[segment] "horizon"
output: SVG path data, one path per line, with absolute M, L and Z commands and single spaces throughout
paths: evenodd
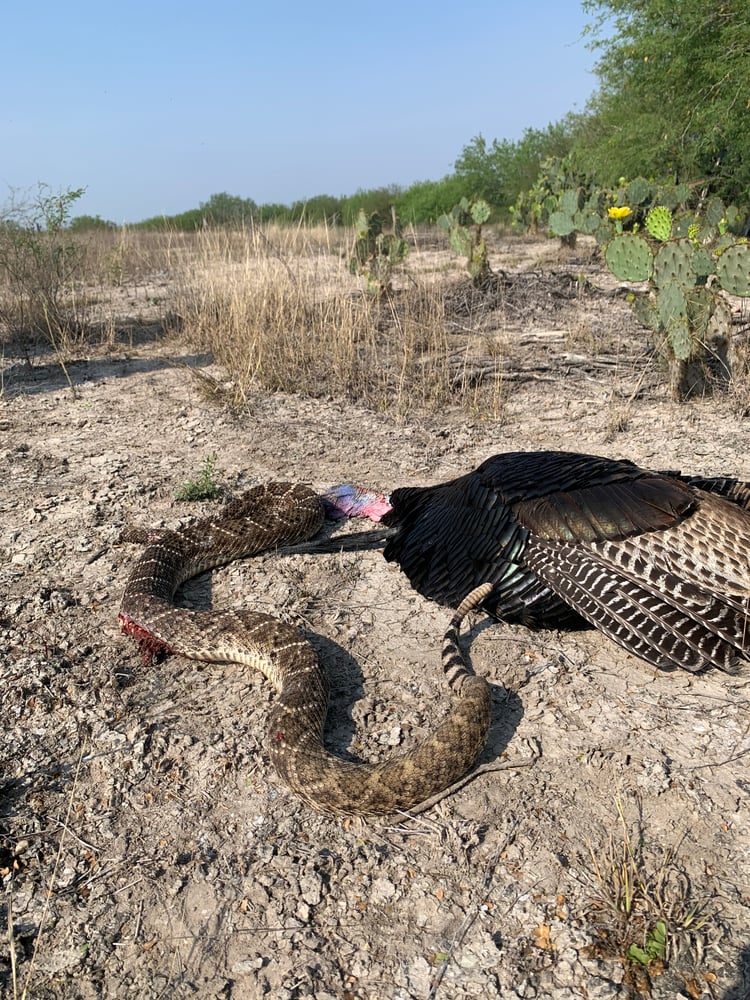
M 380 5 L 378 18 L 335 1 L 321 11 L 300 3 L 254 12 L 233 0 L 222 0 L 208 9 L 196 3 L 163 2 L 156 8 L 138 0 L 124 14 L 87 1 L 63 8 L 46 1 L 40 5 L 5 12 L 6 37 L 16 39 L 0 70 L 7 98 L 0 121 L 2 205 L 14 191 L 31 190 L 40 182 L 55 190 L 86 187 L 74 214 L 96 216 L 120 224 L 188 211 L 222 191 L 263 204 L 292 204 L 321 194 L 347 198 L 358 190 L 437 180 L 452 172 L 454 162 L 473 137 L 517 141 L 527 128 L 542 129 L 572 111 L 581 111 L 596 88 L 595 57 L 586 46 L 584 27 L 592 20 L 577 3 L 543 3 L 504 12 L 496 4 L 472 0 L 460 10 L 441 10 L 420 0 L 405 9 L 391 2 Z M 482 47 L 466 45 L 476 33 Z

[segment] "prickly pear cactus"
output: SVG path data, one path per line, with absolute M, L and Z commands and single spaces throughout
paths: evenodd
M 696 248 L 692 258 L 692 269 L 696 277 L 702 285 L 705 283 L 705 279 L 711 275 L 716 273 L 716 264 L 713 256 L 707 248 L 700 246 Z
M 648 282 L 648 295 L 637 294 L 632 301 L 639 319 L 656 334 L 657 342 L 669 364 L 676 399 L 697 392 L 707 392 L 728 379 L 728 345 L 732 327 L 722 291 L 735 296 L 750 296 L 750 243 L 737 235 L 744 230 L 744 217 L 735 206 L 727 205 L 719 198 L 711 198 L 701 211 L 690 208 L 699 195 L 699 184 L 657 184 L 639 176 L 610 190 L 593 189 L 584 179 L 566 178 L 566 187 L 557 189 L 545 204 L 550 234 L 561 238 L 564 244 L 572 245 L 578 233 L 592 234 L 602 248 L 609 269 L 620 281 Z M 539 217 L 544 218 L 539 197 Z
M 394 268 L 405 260 L 409 250 L 408 243 L 403 239 L 401 224 L 393 208 L 392 211 L 393 223 L 391 232 L 384 232 L 382 219 L 376 211 L 369 215 L 361 208 L 355 223 L 355 242 L 349 266 L 351 274 L 361 274 L 366 277 L 369 289 L 374 293 L 380 295 L 388 293 L 392 290 L 391 281 Z
M 465 197 L 449 212 L 438 218 L 438 225 L 448 232 L 451 249 L 459 256 L 466 258 L 466 265 L 475 287 L 481 287 L 493 275 L 489 264 L 487 244 L 481 233 L 481 226 L 490 218 L 491 212 L 490 206 L 481 198 L 470 203 Z
M 629 205 L 640 205 L 648 200 L 652 192 L 652 186 L 644 177 L 636 177 L 627 186 L 625 192 L 625 202 Z
M 724 250 L 718 257 L 716 264 L 716 274 L 722 288 L 731 295 L 744 296 L 750 296 L 750 246 L 746 243 L 739 243 Z
M 480 225 L 484 224 L 489 220 L 491 213 L 491 209 L 488 203 L 482 199 L 478 199 L 470 206 L 470 214 L 472 219 L 475 224 Z
M 650 211 L 646 218 L 646 229 L 649 235 L 662 242 L 666 242 L 671 238 L 672 232 L 672 223 L 673 219 L 672 212 L 667 208 L 663 206 L 657 206 Z
M 672 391 L 675 399 L 683 399 L 692 394 L 709 392 L 717 385 L 726 384 L 730 373 L 728 348 L 731 332 L 731 311 L 721 295 L 722 290 L 732 295 L 750 296 L 750 246 L 747 240 L 732 235 L 729 226 L 736 223 L 738 212 L 715 197 L 709 202 L 703 215 L 697 217 L 693 214 L 675 216 L 668 204 L 651 207 L 644 221 L 645 232 L 634 225 L 634 232 L 623 233 L 620 217 L 628 208 L 610 208 L 608 212 L 616 230 L 606 245 L 605 258 L 612 273 L 622 281 L 649 281 L 648 297 L 637 296 L 632 303 L 640 321 L 657 335 L 657 344 L 669 364 Z M 672 204 L 685 198 L 686 190 L 675 190 L 671 195 Z M 637 185 L 627 191 L 633 199 L 643 193 Z
M 569 189 L 563 192 L 560 197 L 558 206 L 559 211 L 567 215 L 572 216 L 577 212 L 580 206 L 580 194 L 578 190 Z
M 695 248 L 688 238 L 674 242 L 666 243 L 658 249 L 654 257 L 653 280 L 657 287 L 661 287 L 670 282 L 676 282 L 683 286 L 691 286 L 695 284 L 696 278 L 692 265 Z
M 605 258 L 610 271 L 621 281 L 644 281 L 650 279 L 653 273 L 654 261 L 653 254 L 647 240 L 640 236 L 629 233 L 623 233 L 614 237 L 607 246 L 605 252 Z
M 665 332 L 674 355 L 677 360 L 688 360 L 693 352 L 693 340 L 688 319 L 688 303 L 683 287 L 676 281 L 669 281 L 659 291 L 657 301 L 657 310 L 660 322 Z
M 660 186 L 654 191 L 653 204 L 657 206 L 663 206 L 674 212 L 681 206 L 685 206 L 690 199 L 692 193 L 690 185 L 682 183 L 677 185 L 669 184 Z
M 726 210 L 724 203 L 720 198 L 716 197 L 710 200 L 707 206 L 705 216 L 705 221 L 709 227 L 719 227 L 725 216 Z
M 472 244 L 472 234 L 466 227 L 460 226 L 455 226 L 450 230 L 449 239 L 451 248 L 457 255 L 467 257 L 471 256 Z
M 583 189 L 567 189 L 559 196 L 557 209 L 550 213 L 548 222 L 551 235 L 560 237 L 564 245 L 574 245 L 576 233 L 598 236 L 603 222 L 599 205 L 600 197 L 599 192 L 594 192 L 587 197 Z
M 576 228 L 573 215 L 560 210 L 552 212 L 549 218 L 549 227 L 552 235 L 560 237 L 567 237 L 574 233 Z
M 686 293 L 689 325 L 694 334 L 694 340 L 698 343 L 707 343 L 709 339 L 709 327 L 712 319 L 721 310 L 717 309 L 719 302 L 710 289 L 704 286 L 697 285 Z

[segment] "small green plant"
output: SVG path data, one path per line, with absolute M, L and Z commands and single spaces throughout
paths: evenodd
M 352 256 L 350 260 L 350 270 L 352 274 L 360 274 L 366 277 L 370 291 L 380 296 L 388 294 L 392 291 L 392 276 L 396 267 L 408 257 L 409 247 L 403 236 L 402 224 L 392 206 L 392 227 L 390 231 L 384 231 L 382 218 L 377 211 L 368 215 L 364 209 L 360 209 L 355 224 L 356 237 Z
M 217 454 L 213 452 L 207 456 L 195 477 L 186 481 L 176 490 L 175 497 L 178 501 L 198 501 L 214 499 L 221 494 L 221 488 L 216 481 L 216 472 Z
M 629 960 L 638 962 L 647 967 L 651 962 L 664 960 L 666 956 L 667 934 L 667 928 L 664 920 L 659 920 L 649 932 L 644 947 L 633 944 L 628 948 L 627 956 Z
M 463 197 L 460 202 L 448 213 L 441 216 L 438 220 L 438 225 L 449 233 L 451 247 L 456 254 L 466 258 L 467 266 L 473 285 L 479 288 L 486 284 L 493 274 L 489 265 L 487 244 L 482 235 L 482 225 L 489 220 L 491 212 L 490 206 L 482 198 L 471 202 Z
M 645 843 L 642 830 L 635 838 L 626 819 L 622 800 L 616 799 L 620 835 L 610 832 L 604 845 L 595 851 L 589 843 L 594 890 L 587 913 L 595 938 L 594 953 L 617 958 L 625 965 L 627 979 L 633 970 L 641 970 L 647 977 L 661 971 L 669 965 L 695 967 L 696 958 L 703 954 L 712 934 L 719 932 L 713 923 L 714 915 L 709 905 L 709 894 L 696 898 L 690 879 L 677 859 L 677 847 L 665 850 Z

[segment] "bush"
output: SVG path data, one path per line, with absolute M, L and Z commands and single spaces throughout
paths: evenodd
M 72 232 L 110 231 L 114 231 L 119 228 L 116 223 L 111 221 L 102 219 L 99 215 L 94 216 L 88 215 L 82 215 L 71 218 L 68 228 Z
M 442 215 L 450 212 L 454 205 L 460 202 L 463 197 L 468 196 L 469 192 L 466 182 L 455 174 L 451 174 L 438 181 L 426 181 L 416 182 L 399 195 L 395 204 L 399 216 L 411 224 L 425 223 L 434 225 Z
M 11 334 L 22 337 L 41 333 L 56 347 L 68 342 L 75 333 L 77 325 L 70 293 L 76 278 L 80 277 L 85 257 L 85 246 L 72 238 L 67 226 L 72 206 L 83 195 L 85 188 L 69 189 L 54 194 L 46 184 L 39 184 L 35 192 L 20 199 L 13 193 L 10 203 L 0 214 L 0 284 L 4 285 L 0 302 L 0 319 Z

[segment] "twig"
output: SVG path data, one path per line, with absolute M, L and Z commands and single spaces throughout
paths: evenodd
M 454 794 L 479 776 L 490 773 L 511 769 L 516 769 L 530 767 L 535 763 L 539 755 L 536 755 L 527 761 L 509 761 L 498 764 L 486 764 L 476 768 L 452 784 L 416 806 L 400 814 L 407 818 L 415 817 L 431 808 L 445 798 Z
M 13 923 L 12 898 L 12 893 L 9 897 L 7 912 L 8 934 L 13 992 L 13 998 L 18 998 L 17 981 L 17 973 L 16 958 L 15 941 Z
M 133 942 L 137 941 L 140 932 L 144 907 L 144 901 L 145 900 L 141 899 L 139 908 L 136 920 L 135 928 L 133 934 Z

